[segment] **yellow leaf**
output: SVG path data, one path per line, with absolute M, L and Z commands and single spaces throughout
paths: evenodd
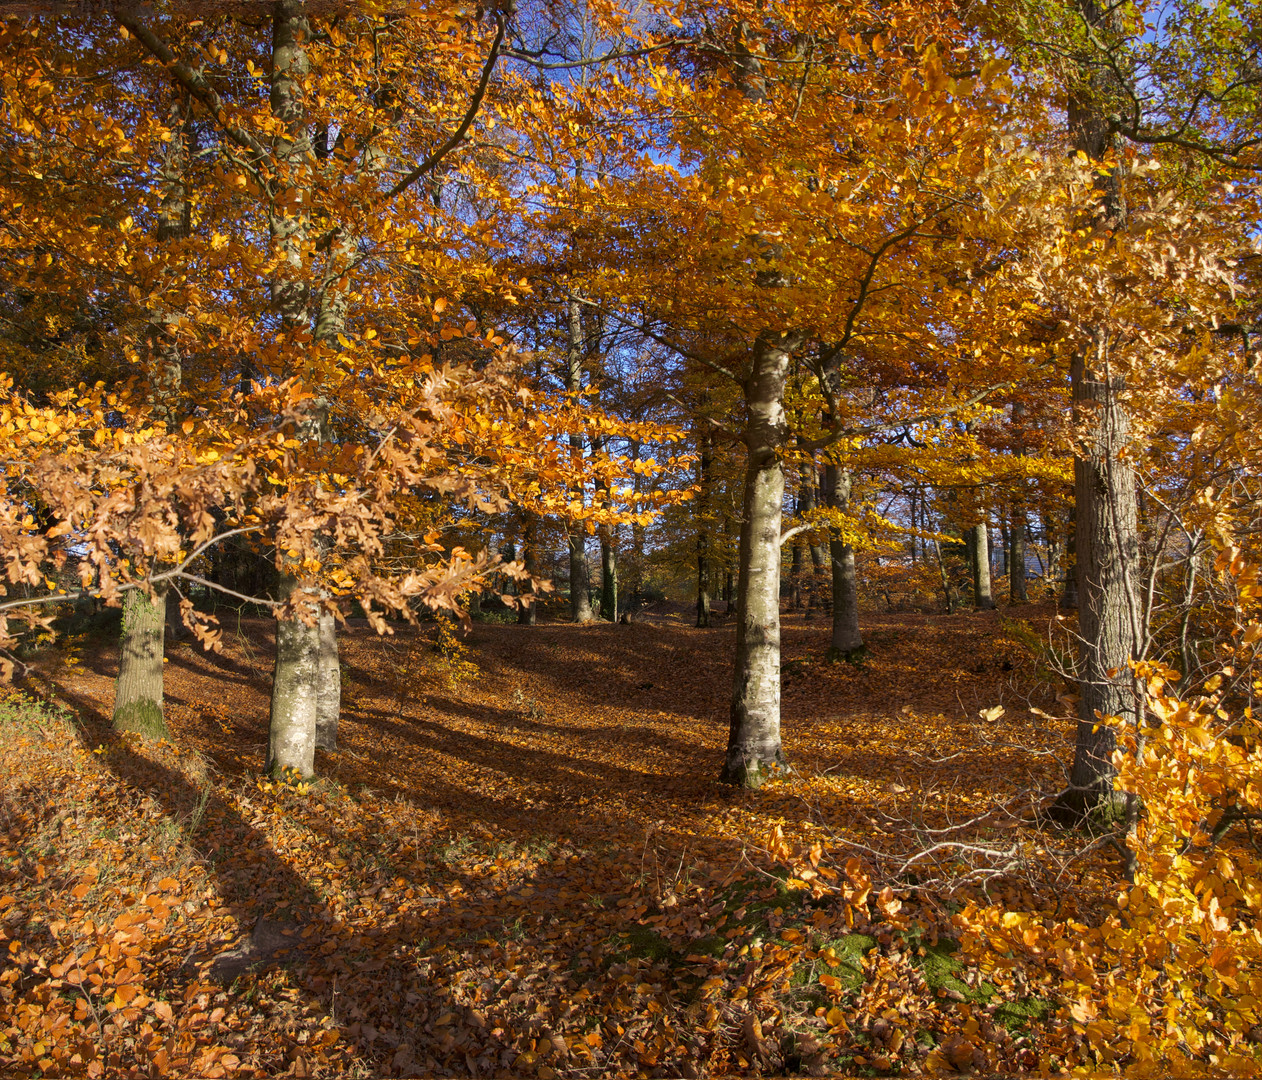
M 981 72 L 981 78 L 983 82 L 990 83 L 999 75 L 1006 71 L 1008 66 L 1007 62 L 999 58 L 995 58 L 983 65 Z

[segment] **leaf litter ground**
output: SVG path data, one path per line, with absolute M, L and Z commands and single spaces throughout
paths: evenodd
M 0 780 L 0 940 L 11 962 L 0 978 L 0 1064 L 7 1075 L 274 1075 L 673 1076 L 1041 1070 L 1057 1062 L 1052 1005 L 1015 980 L 969 969 L 951 956 L 950 913 L 971 880 L 1020 891 L 1022 853 L 1047 853 L 1047 837 L 1030 827 L 1030 792 L 1056 789 L 1067 729 L 1026 710 L 1046 698 L 1024 647 L 999 616 L 889 615 L 868 620 L 869 655 L 861 666 L 823 664 L 827 627 L 792 616 L 784 624 L 784 733 L 796 772 L 752 794 L 716 782 L 725 737 L 733 630 L 695 630 L 675 611 L 627 626 L 476 624 L 466 650 L 437 652 L 433 625 L 381 639 L 359 626 L 342 636 L 344 703 L 338 752 L 318 755 L 318 782 L 295 789 L 261 779 L 272 649 L 270 619 L 233 621 L 220 656 L 186 643 L 169 646 L 166 684 L 171 742 L 146 746 L 107 730 L 117 645 L 87 636 L 40 658 L 26 681 L 58 709 L 13 696 L 5 705 Z

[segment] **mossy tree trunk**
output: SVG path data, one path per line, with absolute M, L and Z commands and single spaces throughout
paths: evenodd
M 133 589 L 124 594 L 120 663 L 112 722 L 115 730 L 136 732 L 147 738 L 160 738 L 169 735 L 163 712 L 164 636 L 166 609 L 166 591 L 157 589 L 151 597 L 140 589 Z
M 610 622 L 618 622 L 618 587 L 617 550 L 611 527 L 605 525 L 601 537 L 602 585 L 600 608 L 600 618 Z

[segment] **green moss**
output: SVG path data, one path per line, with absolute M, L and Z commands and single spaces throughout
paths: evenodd
M 688 954 L 702 955 L 717 958 L 723 957 L 727 944 L 727 939 L 721 935 L 713 934 L 695 940 L 689 943 Z
M 868 934 L 854 933 L 829 941 L 825 947 L 831 949 L 840 962 L 837 966 L 828 966 L 825 970 L 839 980 L 848 990 L 857 991 L 863 985 L 863 960 L 872 949 L 877 947 L 878 941 Z
M 169 732 L 160 705 L 152 699 L 141 699 L 118 706 L 113 713 L 113 725 L 115 730 L 135 732 L 146 738 L 155 739 L 169 737 Z
M 953 955 L 958 948 L 958 942 L 949 938 L 939 938 L 935 944 L 921 944 L 925 954 L 915 956 L 915 962 L 920 969 L 929 988 L 934 991 L 941 989 L 956 992 L 971 1003 L 988 1001 L 995 994 L 995 989 L 991 984 L 983 982 L 973 988 L 959 976 L 964 970 L 964 964 Z
M 610 957 L 611 962 L 633 958 L 647 959 L 652 962 L 660 962 L 673 958 L 673 951 L 667 942 L 656 932 L 648 927 L 636 924 L 626 931 L 614 935 L 610 940 L 613 951 Z
M 1048 999 L 1033 997 L 1022 1001 L 1006 1002 L 998 1006 L 995 1011 L 995 1019 L 1014 1035 L 1028 1032 L 1034 1023 L 1042 1020 L 1054 1010 L 1052 1004 Z
M 844 663 L 857 667 L 862 667 L 867 661 L 869 654 L 867 646 L 863 644 L 857 648 L 849 650 L 842 650 L 831 646 L 826 653 L 826 661 L 830 664 Z

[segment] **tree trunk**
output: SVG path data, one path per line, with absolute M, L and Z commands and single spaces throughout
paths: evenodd
M 163 714 L 163 677 L 166 592 L 156 590 L 152 598 L 140 589 L 133 589 L 124 594 L 120 665 L 112 721 L 115 730 L 136 732 L 147 738 L 165 737 L 169 734 Z
M 594 619 L 589 596 L 590 578 L 586 555 L 586 534 L 581 524 L 570 525 L 568 533 L 570 601 L 571 618 L 574 623 L 588 623 Z M 582 324 L 581 309 L 578 301 L 571 298 L 567 303 L 567 348 L 565 382 L 567 392 L 575 394 L 582 389 L 582 362 L 585 340 Z M 583 456 L 583 435 L 574 432 L 569 437 L 572 458 L 576 466 Z M 581 506 L 585 495 L 580 486 L 574 495 Z
M 1009 581 L 1010 603 L 1028 603 L 1028 593 L 1026 579 L 1026 560 L 1027 556 L 1026 539 L 1026 524 L 1024 507 L 1019 504 L 1013 507 L 1010 528 Z
M 791 557 L 790 580 L 790 609 L 794 611 L 802 611 L 804 588 L 803 582 L 804 570 L 804 545 L 799 534 L 793 541 Z M 800 510 L 800 498 L 798 504 Z
M 812 614 L 812 608 L 818 606 L 826 615 L 832 612 L 832 591 L 828 584 L 830 580 L 828 547 L 823 543 L 816 541 L 809 544 L 812 569 L 812 574 L 807 604 L 807 615 Z M 812 455 L 812 460 L 808 463 L 809 473 L 809 482 L 802 488 L 809 499 L 809 504 L 804 508 L 807 513 L 816 507 L 820 500 L 819 469 Z
M 602 586 L 600 610 L 600 617 L 607 621 L 616 623 L 618 619 L 618 593 L 617 550 L 610 527 L 606 526 L 602 531 L 601 542 Z
M 310 291 L 306 275 L 309 192 L 312 155 L 305 110 L 303 83 L 310 69 L 305 46 L 311 34 L 302 0 L 281 0 L 273 6 L 270 99 L 271 112 L 283 129 L 274 142 L 274 156 L 289 187 L 279 188 L 269 212 L 269 232 L 279 259 L 271 285 L 271 300 L 287 340 L 311 332 Z M 321 639 L 318 610 L 310 601 L 306 605 L 310 625 L 295 617 L 278 619 L 266 771 L 271 774 L 293 769 L 302 779 L 313 775 L 320 699 Z M 320 438 L 321 410 L 315 407 L 299 430 L 298 439 Z M 277 598 L 284 603 L 300 585 L 290 570 L 282 567 Z
M 523 511 L 522 530 L 522 542 L 523 560 L 526 571 L 533 579 L 538 574 L 537 551 L 537 521 L 534 515 L 528 511 Z M 522 603 L 518 610 L 517 621 L 519 625 L 535 625 L 537 621 L 537 596 L 532 585 L 530 595 L 532 601 L 528 604 Z
M 832 631 L 827 657 L 830 662 L 844 661 L 853 662 L 861 658 L 865 650 L 859 623 L 857 580 L 853 547 L 838 530 L 833 530 L 829 543 L 829 553 L 831 565 Z M 848 510 L 852 487 L 852 480 L 850 472 L 830 463 L 824 467 L 824 499 L 829 508 L 841 511 Z
M 783 449 L 788 431 L 782 400 L 792 353 L 806 338 L 799 332 L 779 334 L 764 330 L 754 342 L 751 374 L 744 387 L 747 412 L 745 440 L 748 452 L 740 543 L 737 612 L 737 638 L 729 736 L 723 780 L 749 788 L 758 788 L 774 771 L 786 767 L 780 736 L 780 542 L 784 490 Z
M 332 612 L 321 609 L 318 626 L 318 637 L 316 747 L 329 751 L 336 751 L 341 701 L 341 674 L 336 631 L 336 618 Z
M 581 527 L 568 533 L 570 600 L 571 620 L 575 623 L 588 623 L 593 621 L 595 616 L 591 606 L 589 591 L 590 585 L 590 575 L 585 551 L 586 537 Z
M 709 522 L 711 473 L 713 458 L 713 440 L 711 435 L 707 434 L 700 437 L 699 474 L 699 495 L 696 502 L 697 534 L 696 558 L 697 574 L 696 625 L 699 629 L 709 627 L 711 618 L 711 599 L 710 590 L 711 566 Z
M 1068 514 L 1064 546 L 1064 588 L 1058 604 L 1062 610 L 1077 610 L 1079 606 L 1077 556 L 1077 545 L 1076 506 L 1070 506 Z
M 1075 460 L 1076 552 L 1079 607 L 1080 681 L 1079 719 L 1071 781 L 1071 797 L 1083 800 L 1083 810 L 1111 799 L 1115 732 L 1101 717 L 1135 717 L 1135 691 L 1127 665 L 1138 646 L 1134 589 L 1140 565 L 1135 474 L 1129 458 L 1123 455 L 1129 436 L 1129 418 L 1119 400 L 1125 382 L 1106 371 L 1108 342 L 1100 342 L 1093 371 L 1081 355 L 1073 361 L 1071 377 L 1076 414 L 1088 427 L 1085 454 Z
M 301 780 L 313 776 L 319 706 L 320 635 L 319 618 L 314 604 L 307 602 L 306 608 L 313 625 L 307 625 L 298 618 L 277 619 L 276 652 L 273 678 L 268 753 L 264 770 L 274 776 L 292 769 Z M 283 574 L 280 583 L 280 601 L 288 600 L 299 585 L 294 575 Z
M 113 714 L 114 729 L 135 731 L 147 737 L 166 737 L 168 732 L 163 713 L 163 668 L 168 601 L 178 602 L 178 592 L 162 587 L 151 598 L 139 589 L 124 595 L 119 670 Z M 160 176 L 161 197 L 155 239 L 157 248 L 188 236 L 191 217 L 186 181 L 190 130 L 190 107 L 183 94 L 176 93 L 167 118 L 172 137 L 167 144 Z M 179 316 L 160 306 L 153 314 L 148 329 L 149 345 L 146 376 L 148 384 L 147 402 L 153 423 L 164 423 L 169 433 L 177 428 L 177 407 L 182 381 L 182 359 L 176 335 Z
M 637 518 L 631 524 L 630 535 L 631 541 L 630 564 L 627 568 L 624 559 L 624 571 L 633 602 L 638 607 L 642 596 L 645 538 L 645 528 Z M 644 480 L 641 472 L 635 470 L 632 482 L 632 490 L 635 506 L 639 508 L 639 498 Z M 640 461 L 640 439 L 630 439 L 628 457 L 632 463 Z
M 944 595 L 945 610 L 947 614 L 953 614 L 955 610 L 954 592 L 951 586 L 950 577 L 945 558 L 942 551 L 940 541 L 935 538 L 933 542 L 940 574 L 941 585 Z
M 980 611 L 993 610 L 995 606 L 992 594 L 989 537 L 988 523 L 984 520 L 969 530 L 970 558 L 973 580 L 974 604 L 975 609 Z

